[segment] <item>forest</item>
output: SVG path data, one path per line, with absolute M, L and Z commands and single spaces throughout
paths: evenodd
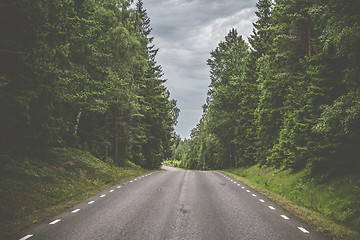
M 173 130 L 180 112 L 165 85 L 162 67 L 155 61 L 158 51 L 153 42 L 149 17 L 141 0 L 2 0 L 0 4 L 0 227 L 0 238 L 5 237 L 63 211 L 73 204 L 106 187 L 158 169 L 164 160 L 170 159 L 185 169 L 221 170 L 240 180 L 289 197 L 291 201 L 315 211 L 358 232 L 360 224 L 359 214 L 360 124 L 360 0 L 257 0 L 257 21 L 253 23 L 253 33 L 245 40 L 234 27 L 210 54 L 207 61 L 210 71 L 209 87 L 201 119 L 191 133 L 191 139 L 182 139 Z M 335 228 L 320 222 L 317 226 L 328 232 Z M 306 212 L 309 221 L 317 220 Z M 342 232 L 333 236 L 348 236 Z M 358 239 L 348 237 L 335 239 Z
M 1 2 L 0 23 L 1 34 L 0 43 L 0 133 L 0 150 L 1 162 L 22 161 L 27 158 L 46 158 L 48 151 L 54 148 L 71 148 L 85 150 L 105 162 L 124 167 L 129 160 L 142 167 L 151 169 L 156 168 L 171 154 L 171 141 L 179 110 L 176 106 L 176 100 L 170 99 L 170 93 L 164 85 L 162 68 L 155 60 L 158 50 L 153 43 L 149 18 L 141 0 L 104 0 L 100 1 L 84 0 L 6 0 Z
M 253 31 L 247 42 L 233 28 L 211 53 L 207 63 L 210 68 L 210 82 L 206 102 L 203 106 L 203 115 L 200 121 L 192 131 L 190 139 L 181 140 L 178 136 L 173 147 L 173 159 L 180 161 L 182 167 L 192 169 L 220 169 L 254 165 L 275 167 L 281 169 L 291 169 L 296 172 L 305 169 L 309 170 L 311 174 L 334 173 L 340 174 L 360 171 L 360 165 L 360 1 L 352 0 L 347 1 L 327 0 L 259 0 L 256 6 L 258 20 L 253 23 Z

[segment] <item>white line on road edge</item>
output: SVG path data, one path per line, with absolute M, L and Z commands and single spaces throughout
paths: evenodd
M 249 193 L 250 193 L 250 190 L 245 190 Z
M 75 213 L 81 210 L 79 209 L 75 209 L 77 210 L 74 210 L 70 213 Z
M 290 219 L 285 215 L 281 215 L 281 217 L 287 220 Z
M 18 240 L 25 240 L 30 238 L 34 235 L 31 235 L 33 234 L 25 236 L 22 238 Z
M 302 227 L 298 227 L 298 229 L 305 233 L 309 233 L 309 231 L 308 231 Z
M 94 203 L 96 201 L 91 201 L 87 203 L 89 204 L 89 205 Z
M 130 183 L 133 183 L 133 181 L 130 181 Z
M 114 190 L 110 190 L 109 192 L 114 192 Z
M 48 224 L 53 225 L 61 221 L 61 219 L 58 219 L 54 221 Z
M 271 206 L 268 206 L 270 209 L 275 210 L 275 208 Z
M 117 186 L 118 189 L 122 187 L 121 186 Z
M 255 193 L 254 195 L 253 193 L 252 196 L 256 197 Z
M 238 184 L 236 185 L 240 186 L 242 185 Z
M 105 194 L 104 194 L 99 197 L 102 198 L 106 196 Z

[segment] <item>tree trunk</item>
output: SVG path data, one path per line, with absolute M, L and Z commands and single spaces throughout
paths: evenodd
M 308 56 L 311 57 L 311 47 L 312 49 L 311 42 L 311 28 L 310 19 L 308 16 L 308 22 L 307 20 L 308 26 Z
M 117 165 L 119 164 L 118 155 L 118 102 L 116 105 L 116 111 L 115 109 L 116 114 L 115 125 L 115 150 L 114 161 Z
M 82 112 L 82 111 L 81 107 L 77 115 L 76 120 L 76 124 L 74 130 L 74 134 L 77 135 L 78 128 Z

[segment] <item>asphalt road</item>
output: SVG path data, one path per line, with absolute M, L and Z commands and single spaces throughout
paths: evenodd
M 246 239 L 277 240 L 326 239 L 325 237 L 297 218 L 285 211 L 273 202 L 265 198 L 245 185 L 237 182 L 220 173 L 200 171 L 185 171 L 164 167 L 168 171 L 161 171 L 152 173 L 115 186 L 92 197 L 71 209 L 25 232 L 16 239 L 45 240 L 85 240 L 156 239 Z

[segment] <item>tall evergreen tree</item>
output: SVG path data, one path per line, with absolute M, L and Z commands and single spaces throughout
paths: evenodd
M 123 165 L 129 160 L 135 160 L 144 167 L 156 167 L 169 153 L 171 136 L 178 112 L 175 101 L 169 101 L 169 93 L 163 85 L 161 67 L 155 63 L 156 50 L 152 44 L 150 22 L 140 0 L 137 5 L 133 10 L 131 0 L 107 0 L 96 2 L 89 0 L 79 0 L 32 1 L 14 0 L 1 3 L 1 21 L 0 26 L 4 37 L 0 38 L 0 58 L 5 64 L 0 66 L 0 78 L 1 120 L 1 154 L 6 154 L 20 159 L 31 154 L 43 156 L 50 147 L 81 147 L 107 162 L 111 157 L 116 165 Z
M 211 102 L 207 113 L 210 119 L 208 126 L 213 134 L 219 138 L 225 152 L 224 154 L 228 160 L 226 165 L 232 166 L 236 166 L 238 161 L 236 154 L 235 130 L 237 126 L 236 118 L 238 118 L 237 103 L 241 100 L 238 98 L 242 97 L 238 94 L 240 90 L 242 79 L 245 73 L 245 63 L 247 59 L 248 48 L 241 36 L 238 36 L 236 29 L 232 29 L 225 38 L 225 42 L 220 42 L 218 46 L 211 54 L 212 59 L 207 60 L 210 67 L 211 77 L 211 82 L 209 92 L 208 94 Z
M 188 150 L 185 158 L 189 166 L 199 167 L 201 162 L 211 162 L 211 166 L 215 166 L 216 158 L 220 158 L 220 166 L 224 167 L 257 163 L 296 170 L 308 167 L 315 173 L 342 168 L 346 171 L 359 168 L 359 162 L 357 157 L 359 146 L 359 99 L 359 56 L 356 46 L 359 42 L 359 14 L 360 4 L 356 1 L 349 1 L 343 4 L 335 1 L 283 0 L 272 1 L 259 0 L 257 13 L 258 19 L 254 24 L 254 30 L 249 39 L 251 46 L 250 54 L 235 47 L 231 32 L 212 54 L 213 59 L 207 60 L 211 70 L 211 82 L 208 99 L 204 107 L 204 116 L 193 132 L 191 141 L 186 144 Z M 208 145 L 217 150 L 217 156 L 209 151 Z M 230 156 L 237 153 L 236 161 Z

